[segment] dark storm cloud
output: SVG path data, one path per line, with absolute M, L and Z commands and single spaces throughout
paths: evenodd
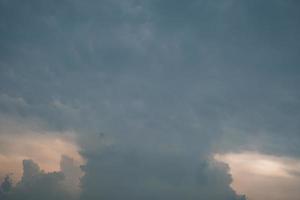
M 251 2 L 241 1 L 192 1 L 187 2 L 175 1 L 104 1 L 96 2 L 62 1 L 57 2 L 37 1 L 32 2 L 2 1 L 1 6 L 2 57 L 1 62 L 1 109 L 10 112 L 14 109 L 25 116 L 43 118 L 52 126 L 59 128 L 75 128 L 94 130 L 103 129 L 112 132 L 126 132 L 125 125 L 130 132 L 138 127 L 150 129 L 154 127 L 155 131 L 170 132 L 192 132 L 191 126 L 201 126 L 210 138 L 211 133 L 222 132 L 219 128 L 235 129 L 242 140 L 248 136 L 267 134 L 263 136 L 267 142 L 275 135 L 283 143 L 287 134 L 289 139 L 298 135 L 299 103 L 299 94 L 297 88 L 299 77 L 298 41 L 299 37 L 298 3 L 278 1 Z M 290 151 L 271 146 L 272 150 L 284 153 Z M 12 107 L 7 106 L 9 97 L 12 102 Z M 291 149 L 294 155 L 298 153 L 296 149 Z M 116 120 L 121 126 L 113 126 Z M 15 107 L 16 103 L 27 103 Z
M 205 169 L 200 167 L 194 171 L 185 168 L 206 165 L 208 157 L 215 152 L 255 149 L 274 154 L 299 156 L 299 90 L 299 44 L 300 28 L 299 3 L 295 1 L 195 1 L 155 1 L 118 1 L 114 0 L 90 1 L 3 1 L 0 5 L 1 54 L 0 79 L 0 109 L 2 117 L 37 119 L 44 121 L 49 129 L 72 129 L 79 133 L 82 152 L 88 162 L 84 169 L 86 174 L 83 183 L 83 195 L 103 195 L 106 199 L 112 195 L 144 195 L 143 198 L 151 198 L 151 194 L 158 198 L 171 198 L 172 194 L 184 198 L 193 193 L 193 198 L 204 196 L 211 199 L 219 199 L 216 190 L 226 199 L 234 198 L 234 192 L 230 190 L 226 169 Z M 196 183 L 198 173 L 204 173 L 204 177 L 212 177 L 212 183 Z M 107 176 L 104 183 L 99 174 L 105 175 L 120 172 L 119 177 Z M 104 133 L 105 141 L 93 138 L 100 132 Z M 223 180 L 215 180 L 214 173 L 219 170 Z M 141 182 L 140 192 L 133 189 Z M 114 187 L 129 190 L 117 192 Z M 151 165 L 145 168 L 135 164 Z M 130 155 L 139 161 L 131 161 Z M 130 174 L 133 169 L 139 174 Z M 147 185 L 149 181 L 154 181 L 151 186 Z M 112 152 L 105 149 L 116 148 Z M 184 186 L 178 184 L 177 177 Z M 95 185 L 103 185 L 101 190 Z M 168 190 L 160 191 L 165 186 Z M 99 172 L 99 165 L 103 171 Z
M 105 151 L 101 153 L 90 155 L 88 163 L 84 168 L 86 174 L 82 180 L 83 188 L 81 199 L 118 199 L 122 198 L 135 199 L 215 199 L 215 200 L 222 199 L 237 199 L 244 200 L 244 197 L 238 197 L 229 186 L 231 182 L 231 178 L 227 173 L 227 167 L 223 164 L 189 157 L 189 155 L 183 155 L 166 152 L 143 152 L 139 149 L 130 149 L 128 148 L 118 151 L 116 149 Z

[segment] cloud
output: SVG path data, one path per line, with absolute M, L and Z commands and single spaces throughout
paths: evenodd
M 294 67 L 300 63 L 295 54 L 298 50 L 296 42 L 298 37 L 297 3 L 261 2 L 231 1 L 227 2 L 193 1 L 186 2 L 174 1 L 145 1 L 141 2 L 129 1 L 104 1 L 89 3 L 77 1 L 65 1 L 50 3 L 43 1 L 18 5 L 14 2 L 2 2 L 3 36 L 1 40 L 4 51 L 1 58 L 1 97 L 2 113 L 37 119 L 48 125 L 48 129 L 75 129 L 79 132 L 96 132 L 100 129 L 112 133 L 149 131 L 153 126 L 157 126 L 155 133 L 164 129 L 175 135 L 175 132 L 202 132 L 201 137 L 218 137 L 224 135 L 222 149 L 248 147 L 250 142 L 253 148 L 280 154 L 298 154 L 298 143 L 297 136 L 299 111 L 297 86 L 299 70 Z M 238 133 L 234 136 L 235 144 L 231 144 L 230 133 L 232 129 Z M 293 140 L 293 145 L 271 145 L 278 142 L 283 144 Z M 159 125 L 160 120 L 170 125 Z M 141 107 L 137 107 L 135 102 L 140 102 Z M 253 145 L 260 140 L 263 144 Z M 116 120 L 120 126 L 114 126 Z M 34 31 L 38 36 L 31 35 Z M 210 136 L 213 131 L 216 136 Z M 182 136 L 172 136 L 177 139 Z M 17 14 L 11 15 L 15 10 Z
M 110 185 L 97 176 L 103 157 L 111 168 L 103 168 L 101 174 L 117 172 L 124 178 L 129 179 L 130 168 L 137 170 L 140 175 L 128 183 L 129 193 L 123 195 L 133 195 L 134 185 L 141 181 L 141 189 L 146 197 L 153 191 L 165 190 L 155 193 L 160 198 L 169 190 L 184 197 L 186 188 L 175 183 L 182 179 L 191 189 L 191 196 L 198 189 L 195 195 L 213 196 L 218 199 L 216 189 L 227 198 L 235 193 L 229 188 L 228 169 L 209 166 L 210 160 L 215 152 L 254 150 L 278 155 L 299 156 L 299 86 L 299 43 L 299 6 L 297 2 L 265 1 L 218 1 L 198 0 L 184 1 L 168 0 L 164 1 L 106 0 L 88 2 L 63 0 L 50 2 L 46 1 L 19 2 L 15 1 L 0 1 L 0 32 L 0 125 L 5 124 L 7 128 L 0 133 L 1 142 L 7 139 L 6 130 L 13 130 L 19 138 L 26 137 L 30 147 L 40 142 L 39 137 L 23 134 L 22 129 L 34 129 L 34 133 L 45 133 L 51 140 L 67 132 L 74 132 L 83 157 L 87 160 L 82 186 L 84 195 L 101 195 L 97 183 L 105 188 L 111 186 L 104 195 L 117 195 L 113 187 L 123 187 L 119 177 Z M 212 178 L 212 182 L 201 185 L 192 182 L 199 173 Z M 151 165 L 144 169 L 128 161 L 135 156 L 140 163 Z M 200 166 L 198 170 L 188 171 L 186 166 Z M 15 152 L 6 146 L 1 152 Z M 217 181 L 214 172 L 219 173 L 221 185 Z M 115 169 L 124 166 L 124 171 Z M 38 152 L 35 147 L 31 152 Z M 210 167 L 202 168 L 202 164 Z M 172 172 L 179 175 L 173 177 Z
M 23 172 L 22 179 L 14 186 L 12 186 L 8 189 L 4 190 L 4 183 L 9 183 L 6 178 L 2 185 L 1 195 L 1 199 L 6 200 L 31 199 L 68 199 L 78 199 L 78 193 L 73 193 L 76 191 L 68 189 L 72 187 L 77 187 L 76 183 L 66 182 L 67 179 L 71 179 L 75 180 L 76 177 L 79 178 L 73 170 L 68 171 L 68 174 L 64 174 L 62 171 L 54 172 L 49 172 L 47 173 L 40 169 L 38 164 L 31 160 L 23 160 Z M 72 164 L 71 158 L 64 156 L 62 160 L 63 169 L 70 168 L 75 168 L 74 164 Z M 68 177 L 69 175 L 76 176 L 74 177 Z
M 189 155 L 184 155 L 176 153 L 170 153 L 157 151 L 151 152 L 144 152 L 140 149 L 136 149 L 112 147 L 99 153 L 95 152 L 85 155 L 88 160 L 87 164 L 83 167 L 85 174 L 82 180 L 82 190 L 81 199 L 121 199 L 119 198 L 133 199 L 202 199 L 201 198 L 214 200 L 237 199 L 241 200 L 246 198 L 237 195 L 229 186 L 231 182 L 231 178 L 228 172 L 228 167 L 221 163 L 212 160 L 208 161 L 202 158 L 189 157 Z
M 80 162 L 75 160 L 69 156 L 63 155 L 61 159 L 60 166 L 60 171 L 64 174 L 65 180 L 64 178 L 63 186 L 69 193 L 74 195 L 74 197 L 78 197 L 81 190 L 80 185 L 80 178 L 84 175 L 80 167 Z

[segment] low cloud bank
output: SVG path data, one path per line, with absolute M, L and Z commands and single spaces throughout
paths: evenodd
M 14 186 L 11 179 L 9 175 L 6 176 L 1 185 L 0 192 L 0 200 L 22 200 L 26 199 L 35 200 L 39 199 L 50 200 L 73 200 L 78 199 L 79 193 L 79 189 L 77 184 L 79 180 L 75 180 L 77 176 L 78 170 L 72 159 L 66 156 L 63 156 L 61 161 L 62 169 L 61 171 L 51 172 L 47 173 L 40 169 L 39 165 L 32 160 L 23 160 L 23 175 L 20 181 Z M 65 173 L 66 168 L 69 172 Z M 69 181 L 72 180 L 73 182 Z
M 88 163 L 83 167 L 85 174 L 81 181 L 82 189 L 81 200 L 104 199 L 110 200 L 125 199 L 137 200 L 139 199 L 146 200 L 151 199 L 178 200 L 187 199 L 194 200 L 199 199 L 222 200 L 246 200 L 245 196 L 238 196 L 230 186 L 232 179 L 228 173 L 229 167 L 225 164 L 203 156 L 199 157 L 190 156 L 183 152 L 177 151 L 166 151 L 158 148 L 147 152 L 145 149 L 118 145 L 110 145 L 98 151 L 82 152 Z

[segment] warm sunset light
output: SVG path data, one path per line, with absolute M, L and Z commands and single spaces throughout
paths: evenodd
M 41 133 L 23 130 L 24 132 L 16 137 L 16 135 L 11 133 L 9 134 L 2 134 L 1 139 L 1 148 L 5 149 L 5 152 L 0 152 L 0 175 L 1 179 L 8 173 L 12 173 L 12 178 L 13 176 L 15 182 L 21 179 L 22 173 L 22 166 L 21 164 L 24 159 L 32 159 L 38 163 L 41 168 L 47 172 L 59 171 L 61 158 L 64 155 L 68 156 L 72 158 L 76 161 L 78 166 L 84 163 L 82 157 L 79 155 L 77 146 L 72 138 L 72 133 Z
M 297 187 L 300 183 L 300 160 L 284 157 L 280 157 L 262 154 L 255 152 L 245 152 L 241 153 L 216 154 L 214 159 L 227 163 L 230 167 L 230 172 L 233 177 L 232 187 L 241 193 L 247 193 L 249 198 L 257 200 L 272 199 L 282 199 L 297 200 L 300 194 L 300 193 Z M 265 188 L 262 192 L 261 188 Z

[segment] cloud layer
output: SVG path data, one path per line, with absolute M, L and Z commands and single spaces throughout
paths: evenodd
M 83 167 L 85 174 L 82 183 L 82 199 L 87 200 L 100 197 L 110 199 L 126 198 L 165 199 L 177 198 L 186 199 L 240 199 L 230 187 L 231 179 L 228 173 L 228 168 L 211 160 L 214 154 L 231 151 L 254 150 L 270 154 L 300 157 L 299 144 L 300 94 L 298 88 L 300 78 L 299 65 L 299 47 L 300 28 L 299 3 L 295 1 L 226 1 L 192 0 L 188 1 L 166 0 L 147 0 L 143 1 L 129 0 L 72 1 L 68 0 L 53 1 L 35 0 L 29 2 L 0 0 L 0 123 L 12 127 L 18 124 L 47 134 L 71 132 L 77 135 L 80 152 L 88 163 Z M 4 140 L 8 131 L 0 128 L 0 140 Z M 24 134 L 18 131 L 16 135 Z

